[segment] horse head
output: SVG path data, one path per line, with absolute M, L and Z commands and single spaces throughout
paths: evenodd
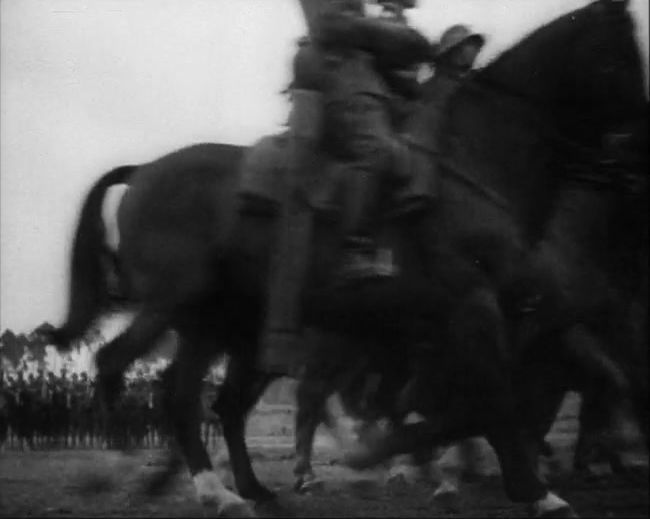
M 604 133 L 616 131 L 635 123 L 644 114 L 646 99 L 644 85 L 642 60 L 635 34 L 634 22 L 627 8 L 627 1 L 601 0 L 590 5 L 587 9 L 585 19 L 586 26 L 576 39 L 575 47 L 572 51 L 573 62 L 583 68 L 572 74 L 575 81 L 572 96 L 576 106 L 586 113 L 590 110 L 589 124 L 599 124 Z
M 476 76 L 478 80 L 487 82 L 535 103 L 552 117 L 564 130 L 583 142 L 595 147 L 609 132 L 617 132 L 639 118 L 643 113 L 646 101 L 641 54 L 634 33 L 634 23 L 627 7 L 627 0 L 598 0 L 582 8 L 571 12 L 539 28 L 491 63 Z

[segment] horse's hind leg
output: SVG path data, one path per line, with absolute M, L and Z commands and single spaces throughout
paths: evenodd
M 218 475 L 214 470 L 200 433 L 201 417 L 200 396 L 204 377 L 211 361 L 218 352 L 215 346 L 214 333 L 209 332 L 215 328 L 210 320 L 209 326 L 192 318 L 178 329 L 181 340 L 176 358 L 170 369 L 170 384 L 166 386 L 168 407 L 177 442 L 185 458 L 199 498 L 202 504 L 216 507 L 218 514 L 225 516 L 255 516 L 253 512 L 243 499 L 226 488 Z
M 297 461 L 294 470 L 294 474 L 297 478 L 293 488 L 298 492 L 308 492 L 321 484 L 320 480 L 315 476 L 311 464 L 315 434 L 318 426 L 321 422 L 326 425 L 334 435 L 338 443 L 349 441 L 342 432 L 337 418 L 330 413 L 326 401 L 341 387 L 349 375 L 348 366 L 340 355 L 339 347 L 344 344 L 338 336 L 320 332 L 311 337 L 317 346 L 313 347 L 317 354 L 308 360 L 296 389 L 296 415 L 295 420 L 296 454 Z
M 318 376 L 312 377 L 315 373 L 306 372 L 304 377 L 300 381 L 296 390 L 296 414 L 295 421 L 296 453 L 297 459 L 294 471 L 296 478 L 294 489 L 298 492 L 307 492 L 317 485 L 318 481 L 312 469 L 311 462 L 315 433 L 318 426 L 321 422 L 326 422 L 331 426 L 331 419 L 326 410 L 327 399 L 333 392 L 333 388 Z
M 133 361 L 147 353 L 155 345 L 156 341 L 165 331 L 169 324 L 168 316 L 165 312 L 144 308 L 137 315 L 126 331 L 119 335 L 98 351 L 96 358 L 96 363 L 98 371 L 97 378 L 98 382 L 97 389 L 100 396 L 100 400 L 108 409 L 112 409 L 116 399 L 120 393 L 123 380 L 123 373 Z
M 245 428 L 247 415 L 262 395 L 273 377 L 255 370 L 255 358 L 244 355 L 233 354 L 231 357 L 225 379 L 217 398 L 212 405 L 212 410 L 220 416 L 223 435 L 229 452 L 230 462 L 234 477 L 236 486 L 241 496 L 259 502 L 267 501 L 274 498 L 275 494 L 262 485 L 258 480 L 253 471 L 245 440 Z

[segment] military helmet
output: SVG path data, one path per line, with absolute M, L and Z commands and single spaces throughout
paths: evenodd
M 410 9 L 415 8 L 417 4 L 417 0 L 378 0 L 379 5 L 380 4 L 394 4 L 399 6 L 403 8 L 404 9 Z
M 324 82 L 322 56 L 313 45 L 309 37 L 303 36 L 296 41 L 299 48 L 292 62 L 293 71 L 293 78 L 290 84 L 280 93 L 287 94 L 293 89 L 320 90 Z
M 481 47 L 485 44 L 485 39 L 483 35 L 471 32 L 467 26 L 461 24 L 457 24 L 450 27 L 443 33 L 437 46 L 435 52 L 435 59 L 438 59 L 460 45 L 467 42 L 474 42 Z

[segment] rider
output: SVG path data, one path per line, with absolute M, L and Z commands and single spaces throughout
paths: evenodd
M 458 24 L 452 26 L 445 30 L 436 49 L 434 61 L 436 68 L 436 74 L 460 79 L 466 77 L 473 68 L 475 60 L 485 43 L 485 39 L 483 35 L 471 32 L 467 26 L 462 24 Z
M 326 152 L 336 159 L 345 170 L 346 198 L 344 205 L 344 228 L 343 263 L 340 275 L 342 280 L 391 275 L 394 271 L 391 265 L 377 261 L 375 244 L 372 239 L 372 223 L 382 178 L 389 173 L 396 153 L 404 144 L 395 136 L 393 102 L 396 96 L 413 95 L 415 80 L 414 65 L 427 61 L 430 56 L 430 47 L 426 38 L 404 23 L 403 10 L 414 7 L 415 1 L 403 0 L 399 2 L 381 2 L 384 8 L 379 18 L 364 17 L 364 5 L 362 1 L 347 1 L 338 9 L 330 8 L 321 13 L 315 22 L 312 44 L 301 47 L 294 62 L 294 88 L 304 88 L 300 82 L 307 80 L 307 88 L 315 82 L 324 97 L 323 145 Z M 314 79 L 313 68 L 320 71 Z
M 433 63 L 435 70 L 434 76 L 423 86 L 423 101 L 427 106 L 426 135 L 439 136 L 444 119 L 443 114 L 448 102 L 452 95 L 466 78 L 470 75 L 475 61 L 485 42 L 484 36 L 471 32 L 467 26 L 460 24 L 452 26 L 445 30 L 435 48 Z
M 485 39 L 483 35 L 471 32 L 467 25 L 457 24 L 450 27 L 444 31 L 439 41 L 434 47 L 433 64 L 435 68 L 435 72 L 432 78 L 424 84 L 421 103 L 427 106 L 426 118 L 415 118 L 408 121 L 405 131 L 417 139 L 423 136 L 439 139 L 444 121 L 444 112 L 452 95 L 470 75 L 477 57 L 484 45 Z M 418 411 L 417 404 L 421 396 L 417 394 L 417 388 L 423 375 L 419 375 L 416 371 L 401 395 L 401 403 L 407 411 Z M 412 355 L 416 358 L 431 346 L 426 343 L 414 345 Z M 434 150 L 439 153 L 438 144 L 434 140 Z M 425 226 L 425 234 L 429 232 Z
M 373 278 L 394 275 L 395 270 L 389 255 L 378 255 L 372 236 L 372 225 L 382 179 L 392 171 L 395 158 L 407 145 L 395 134 L 397 98 L 417 97 L 418 89 L 416 66 L 431 59 L 431 48 L 425 37 L 405 24 L 403 10 L 416 6 L 414 1 L 380 2 L 381 17 L 365 17 L 365 3 L 361 0 L 330 1 L 313 21 L 311 38 L 303 38 L 293 62 L 294 76 L 288 91 L 309 90 L 322 93 L 322 127 L 318 142 L 325 154 L 332 159 L 329 166 L 342 173 L 345 192 L 343 214 L 344 243 L 342 265 L 337 277 L 343 282 L 363 278 Z M 285 350 L 283 332 L 271 332 L 263 357 L 285 357 L 278 352 Z M 282 370 L 283 362 L 262 361 L 268 370 Z

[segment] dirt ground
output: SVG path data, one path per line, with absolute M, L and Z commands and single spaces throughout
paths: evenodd
M 161 451 L 142 451 L 128 458 L 117 453 L 97 451 L 65 451 L 24 453 L 12 451 L 3 453 L 0 462 L 0 516 L 149 516 L 204 517 L 204 511 L 196 502 L 194 491 L 187 473 L 181 473 L 168 492 L 157 498 L 147 498 L 137 492 L 137 481 L 144 475 L 153 473 L 162 456 Z M 355 473 L 337 464 L 331 455 L 320 452 L 316 458 L 315 469 L 324 482 L 323 487 L 311 495 L 299 495 L 293 492 L 293 461 L 290 449 L 283 447 L 253 448 L 255 469 L 261 480 L 278 493 L 278 505 L 258 508 L 261 516 L 330 517 L 370 516 L 375 517 L 441 517 L 450 515 L 468 517 L 514 517 L 523 515 L 524 507 L 511 504 L 504 495 L 498 475 L 490 476 L 479 481 L 463 484 L 460 508 L 451 513 L 431 500 L 433 487 L 429 484 L 419 483 L 412 485 L 386 483 L 384 472 Z M 584 517 L 648 517 L 647 471 L 644 476 L 634 482 L 610 475 L 594 481 L 587 481 L 574 478 L 555 480 L 553 486 Z
M 463 483 L 458 508 L 450 510 L 432 501 L 434 483 L 388 483 L 386 469 L 356 473 L 339 464 L 340 453 L 330 435 L 320 434 L 316 442 L 314 469 L 323 482 L 322 487 L 308 495 L 298 495 L 293 490 L 293 449 L 292 410 L 260 410 L 253 415 L 248 427 L 248 440 L 256 472 L 260 480 L 278 494 L 277 504 L 258 507 L 259 515 L 269 517 L 349 517 L 360 516 L 383 517 L 515 517 L 524 515 L 525 507 L 510 503 L 504 494 L 493 454 L 487 451 L 479 462 L 487 476 L 477 481 Z M 179 474 L 168 491 L 156 498 L 146 497 L 138 491 L 138 484 L 160 468 L 164 455 L 163 450 L 140 450 L 129 456 L 117 452 L 96 450 L 22 451 L 8 450 L 0 454 L 0 516 L 147 516 L 202 517 L 215 514 L 198 506 L 190 479 L 185 470 Z M 647 457 L 638 462 L 632 477 L 625 478 L 608 474 L 589 479 L 566 475 L 566 469 L 570 466 L 576 427 L 574 413 L 561 415 L 548 438 L 554 446 L 556 454 L 551 464 L 556 470 L 549 478 L 553 489 L 573 505 L 577 513 L 584 517 L 649 517 Z M 213 459 L 224 473 L 227 485 L 232 482 L 220 452 L 212 450 Z

